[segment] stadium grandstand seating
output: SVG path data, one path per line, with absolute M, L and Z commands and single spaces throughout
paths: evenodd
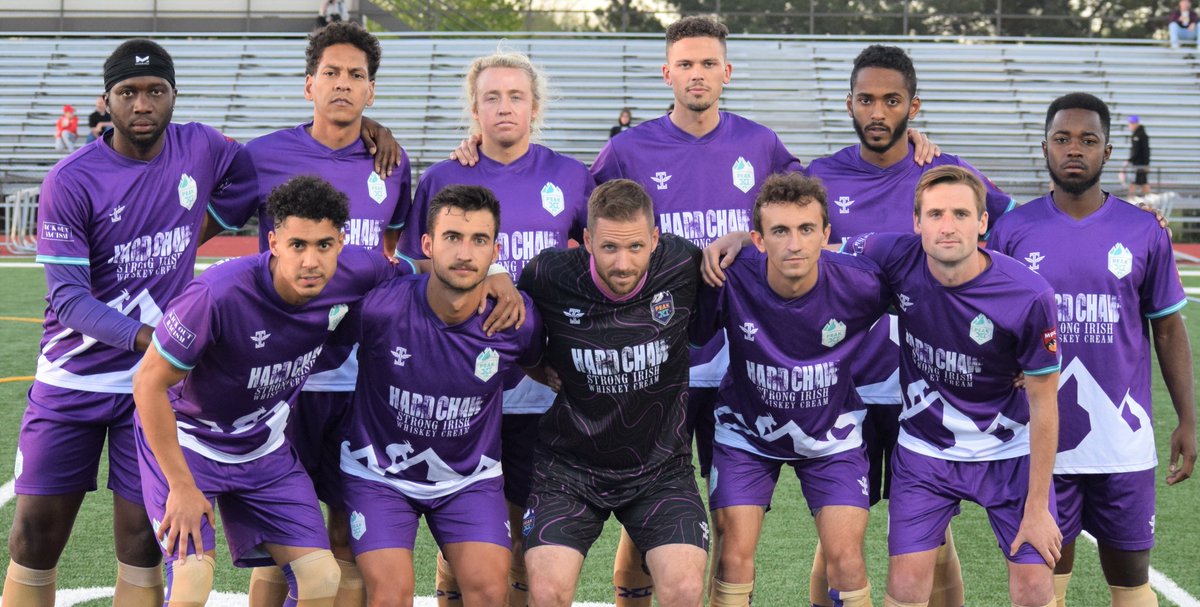
M 1049 179 L 1040 152 L 1045 107 L 1053 97 L 1067 92 L 1088 91 L 1105 99 L 1113 109 L 1113 162 L 1105 176 L 1107 186 L 1121 193 L 1117 169 L 1129 151 L 1126 115 L 1138 114 L 1152 137 L 1154 177 L 1164 188 L 1194 195 L 1200 191 L 1200 127 L 1195 114 L 1200 95 L 1200 58 L 1195 54 L 1143 41 L 946 39 L 850 39 L 795 37 L 739 37 L 729 44 L 734 76 L 722 106 L 773 127 L 794 154 L 806 162 L 855 142 L 844 104 L 852 58 L 874 41 L 898 44 L 911 52 L 918 70 L 924 110 L 914 123 L 948 151 L 965 157 L 1020 200 L 1043 192 Z M 526 52 L 548 72 L 554 93 L 542 142 L 590 163 L 603 144 L 621 106 L 633 107 L 635 122 L 662 114 L 672 99 L 659 74 L 664 52 L 661 36 L 525 35 L 507 39 L 498 34 L 383 34 L 384 62 L 377 80 L 376 102 L 367 114 L 392 128 L 419 170 L 445 157 L 463 135 L 461 78 L 469 58 L 505 47 Z M 296 35 L 243 35 L 206 38 L 162 35 L 157 38 L 176 56 L 179 92 L 176 121 L 203 121 L 242 141 L 311 118 L 311 105 L 302 98 L 304 39 Z M 100 65 L 121 39 L 57 34 L 4 38 L 0 58 L 0 182 L 7 191 L 38 181 L 60 156 L 53 151 L 53 123 L 67 102 L 79 108 L 82 135 L 94 96 L 101 91 Z

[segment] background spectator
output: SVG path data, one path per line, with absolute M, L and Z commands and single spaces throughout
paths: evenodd
M 102 94 L 96 98 L 95 110 L 89 115 L 89 132 L 86 139 L 89 143 L 100 137 L 106 130 L 112 127 L 111 117 L 107 109 L 107 105 Z
M 1131 149 L 1128 163 L 1135 171 L 1135 176 L 1129 185 L 1129 196 L 1132 198 L 1139 187 L 1142 195 L 1150 194 L 1150 186 L 1148 182 L 1149 169 L 1151 154 L 1149 139 L 1144 126 L 1140 124 L 1138 115 L 1129 115 L 1128 122 L 1131 133 Z
M 348 11 L 345 0 L 321 0 L 321 4 L 318 12 L 317 23 L 318 27 L 323 27 L 333 22 L 348 20 Z
M 1179 7 L 1171 12 L 1168 26 L 1170 43 L 1172 48 L 1179 48 L 1181 40 L 1194 42 L 1200 47 L 1200 38 L 1197 34 L 1197 22 L 1200 17 L 1196 11 L 1191 10 L 1191 0 L 1179 0 Z
M 78 137 L 77 131 L 78 119 L 74 109 L 71 105 L 63 105 L 63 113 L 56 122 L 55 147 L 57 151 L 65 151 L 70 152 L 74 150 L 76 141 Z
M 631 127 L 631 109 L 627 107 L 622 109 L 619 115 L 618 123 L 610 129 L 610 139 L 625 130 Z

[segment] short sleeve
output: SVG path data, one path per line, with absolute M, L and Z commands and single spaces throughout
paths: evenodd
M 208 214 L 226 230 L 235 230 L 244 225 L 258 212 L 261 202 L 257 172 L 251 150 L 229 140 L 225 145 L 213 143 L 222 154 L 232 154 L 229 162 L 215 175 L 220 175 L 208 206 Z
M 982 173 L 964 160 L 959 159 L 958 164 L 962 167 L 969 170 L 982 180 L 986 190 L 986 207 L 989 217 L 989 232 L 1000 217 L 1017 206 L 1016 201 L 1008 194 L 1004 192 Z M 988 239 L 989 235 L 985 234 L 984 238 Z
M 1150 319 L 1162 318 L 1183 309 L 1187 303 L 1187 297 L 1180 279 L 1168 233 L 1165 229 L 1156 227 L 1153 238 L 1149 244 L 1150 249 L 1147 259 L 1146 277 L 1140 288 L 1140 307 L 1143 314 Z
M 1010 222 L 1008 218 L 1002 216 L 997 220 L 991 221 L 992 228 L 987 238 L 987 248 L 994 251 L 1010 256 L 1013 254 L 1011 248 L 1015 245 L 1011 241 L 1008 226 Z
M 591 172 L 594 178 L 595 183 L 600 184 L 616 179 L 621 178 L 625 176 L 620 163 L 614 144 L 615 139 L 610 139 L 602 149 L 591 167 Z
M 412 202 L 408 210 L 407 217 L 403 222 L 404 228 L 398 246 L 398 250 L 412 259 L 424 259 L 424 255 L 421 249 L 421 237 L 426 231 L 427 214 L 430 201 L 435 192 L 430 191 L 433 186 L 432 180 L 427 173 L 418 183 Z
M 174 366 L 185 371 L 190 371 L 197 364 L 206 348 L 216 340 L 218 328 L 216 304 L 213 300 L 208 284 L 198 281 L 192 281 L 170 304 L 162 320 L 155 329 L 153 337 L 153 345 L 159 353 Z
M 805 169 L 800 160 L 789 152 L 777 135 L 774 142 L 774 149 L 772 155 L 772 173 L 804 173 Z
M 90 246 L 88 237 L 90 232 L 91 206 L 86 194 L 82 189 L 63 177 L 59 171 L 52 171 L 44 180 L 38 204 L 38 233 L 36 262 L 46 264 L 58 264 L 82 266 L 90 266 Z
M 402 149 L 401 154 L 401 161 L 392 174 L 389 190 L 393 187 L 398 191 L 398 196 L 394 211 L 388 222 L 387 228 L 392 230 L 401 229 L 406 225 L 411 207 L 413 206 L 412 195 L 411 170 L 410 162 L 406 153 Z
M 1060 371 L 1061 361 L 1057 346 L 1057 318 L 1053 292 L 1047 285 L 1030 304 L 1021 327 L 1021 334 L 1017 336 L 1017 359 L 1025 375 L 1038 376 Z
M 587 214 L 588 202 L 592 193 L 596 187 L 596 183 L 591 173 L 587 172 L 585 168 L 583 178 L 583 190 L 581 199 L 575 204 L 574 213 L 571 225 L 568 232 L 568 237 L 575 240 L 578 243 L 582 244 L 583 240 L 583 231 L 587 224 Z

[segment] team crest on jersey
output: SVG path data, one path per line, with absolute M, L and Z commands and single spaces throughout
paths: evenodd
M 1024 260 L 1025 260 L 1030 270 L 1035 271 L 1040 271 L 1040 264 L 1045 258 L 1045 256 L 1039 252 L 1035 251 L 1026 256 Z
M 195 180 L 185 172 L 181 177 L 178 187 L 178 196 L 180 205 L 188 210 L 192 209 L 197 199 L 198 189 Z
M 652 179 L 657 185 L 657 190 L 668 190 L 668 182 L 672 176 L 663 171 L 658 171 L 653 175 Z
M 747 341 L 754 342 L 756 333 L 760 330 L 753 322 L 744 322 L 739 328 L 742 330 L 744 339 Z
M 385 180 L 376 172 L 372 171 L 367 180 L 368 195 L 379 205 L 387 198 L 387 188 Z
M 899 306 L 902 311 L 907 311 L 914 303 L 908 295 L 901 293 L 897 295 Z
M 846 325 L 836 319 L 830 319 L 822 329 L 822 344 L 826 347 L 832 347 L 842 341 L 846 335 Z
M 851 205 L 853 205 L 855 201 L 851 199 L 847 196 L 840 196 L 835 202 L 835 203 L 839 209 L 839 214 L 849 214 Z
M 978 344 L 982 345 L 988 342 L 992 339 L 994 332 L 994 323 L 987 317 L 981 313 L 971 321 L 969 334 L 970 338 Z
M 335 304 L 330 310 L 328 320 L 328 331 L 334 331 L 349 311 L 348 304 Z
M 394 365 L 404 367 L 407 360 L 413 356 L 407 352 L 406 348 L 402 346 L 398 346 L 390 352 L 394 359 Z
M 260 349 L 264 348 L 267 340 L 272 335 L 261 329 L 251 336 L 251 340 L 255 343 L 255 349 Z
M 116 223 L 122 220 L 122 214 L 125 209 L 125 205 L 120 205 L 114 209 L 109 213 L 110 223 Z
M 1057 353 L 1057 330 L 1053 328 L 1043 332 L 1043 344 L 1047 351 L 1051 353 Z
M 755 186 L 754 166 L 743 157 L 739 156 L 738 160 L 733 164 L 732 171 L 732 175 L 733 185 L 745 194 Z
M 547 182 L 540 191 L 541 199 L 543 208 L 553 216 L 558 216 L 565 208 L 565 198 L 562 189 L 551 182 Z
M 584 315 L 583 311 L 577 308 L 570 308 L 564 311 L 564 315 L 568 318 L 570 325 L 580 325 Z
M 499 355 L 493 348 L 486 348 L 476 357 L 474 375 L 485 382 L 489 380 L 498 372 Z
M 527 536 L 532 532 L 536 518 L 533 509 L 527 509 L 523 515 L 522 524 L 522 535 Z
M 355 540 L 361 539 L 365 534 L 367 529 L 365 515 L 357 511 L 353 511 L 350 516 L 350 530 L 352 535 Z
M 867 477 L 863 476 L 858 479 L 858 483 L 861 488 L 863 496 L 869 496 L 868 481 Z
M 661 291 L 652 297 L 651 306 L 651 313 L 652 319 L 662 325 L 667 325 L 673 316 L 675 311 L 673 303 L 673 297 L 669 291 Z
M 1131 272 L 1132 268 L 1132 254 L 1130 250 L 1124 247 L 1121 243 L 1117 243 L 1108 253 L 1108 268 L 1111 273 L 1119 279 L 1123 278 Z

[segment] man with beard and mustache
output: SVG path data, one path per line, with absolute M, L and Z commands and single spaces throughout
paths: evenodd
M 1181 312 L 1187 301 L 1174 263 L 1170 237 L 1154 217 L 1102 190 L 1098 181 L 1111 154 L 1109 109 L 1103 101 L 1086 93 L 1074 93 L 1056 99 L 1048 108 L 1043 151 L 1055 190 L 1016 209 L 997 222 L 988 246 L 1022 261 L 1045 278 L 1055 290 L 1058 307 L 1058 342 L 1064 361 L 1059 397 L 1060 430 L 1054 480 L 1059 521 L 1064 535 L 1062 557 L 1054 570 L 1057 605 L 1063 606 L 1075 556 L 1075 540 L 1084 529 L 1096 537 L 1102 566 L 1115 607 L 1158 605 L 1148 581 L 1149 555 L 1154 539 L 1156 453 L 1151 413 L 1149 323 L 1162 375 L 1178 417 L 1178 425 L 1171 435 L 1168 486 L 1189 478 L 1197 457 L 1192 355 Z
M 1014 201 L 963 160 L 944 153 L 921 167 L 913 161 L 914 151 L 906 136 L 909 121 L 917 116 L 922 103 L 917 95 L 917 76 L 911 60 L 900 47 L 871 45 L 855 58 L 846 105 L 860 143 L 843 149 L 829 157 L 814 160 L 806 173 L 822 180 L 827 188 L 830 205 L 831 242 L 838 243 L 861 233 L 890 231 L 911 231 L 914 190 L 922 175 L 934 166 L 959 165 L 979 175 L 987 188 L 987 216 L 995 218 L 1014 206 Z M 863 429 L 870 467 L 869 482 L 871 504 L 889 496 L 891 473 L 889 461 L 897 441 L 901 400 L 899 380 L 899 345 L 893 337 L 897 316 L 888 314 L 875 325 L 852 366 L 854 381 L 869 413 Z M 939 555 L 931 606 L 957 607 L 963 604 L 962 580 L 950 533 Z M 828 594 L 824 560 L 818 547 L 810 583 L 811 604 L 825 607 L 832 604 Z

